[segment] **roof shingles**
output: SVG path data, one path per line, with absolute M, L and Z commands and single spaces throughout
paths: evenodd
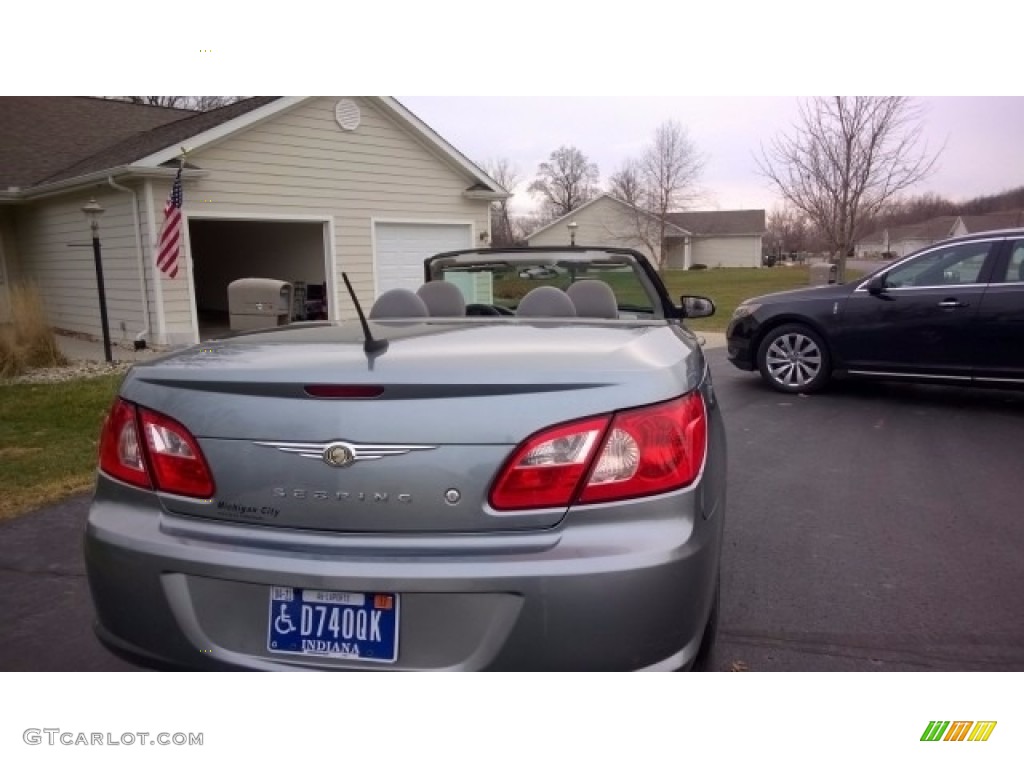
M 670 213 L 666 216 L 668 221 L 697 236 L 728 235 L 761 235 L 766 231 L 765 220 L 765 212 L 762 208 L 751 210 L 693 211 Z
M 1024 210 L 1017 210 L 979 215 L 965 215 L 961 217 L 968 234 L 973 234 L 986 231 L 1014 228 L 1024 226 Z
M 46 183 L 53 183 L 128 164 L 182 141 L 273 101 L 276 97 L 254 97 L 206 112 L 155 107 L 114 100 L 85 97 L 2 97 L 0 101 L 0 191 L 13 187 L 28 188 Z

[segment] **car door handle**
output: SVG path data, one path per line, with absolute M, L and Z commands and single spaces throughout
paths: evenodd
M 948 309 L 965 308 L 969 306 L 969 304 L 953 299 L 947 299 L 939 302 L 937 305 L 939 308 Z

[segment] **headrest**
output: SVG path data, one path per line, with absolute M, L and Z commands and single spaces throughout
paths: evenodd
M 608 284 L 600 280 L 587 279 L 572 283 L 567 289 L 566 293 L 575 306 L 577 316 L 582 317 L 605 318 L 614 319 L 618 317 L 617 301 L 613 291 Z
M 413 292 L 406 289 L 390 289 L 379 296 L 371 308 L 369 315 L 370 319 L 412 318 L 429 317 L 429 311 L 423 300 Z
M 561 290 L 552 286 L 542 286 L 532 290 L 523 297 L 517 308 L 517 316 L 524 317 L 576 317 L 576 310 L 571 299 Z
M 426 283 L 417 290 L 417 294 L 427 306 L 430 315 L 446 317 L 462 316 L 466 315 L 466 307 L 465 300 L 459 288 L 452 283 L 439 280 Z

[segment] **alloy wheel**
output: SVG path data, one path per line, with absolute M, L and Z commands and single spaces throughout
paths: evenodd
M 769 375 L 782 386 L 788 388 L 803 388 L 816 379 L 821 373 L 824 362 L 821 349 L 815 341 L 806 335 L 796 332 L 790 332 L 779 336 L 771 343 L 767 351 L 765 360 Z

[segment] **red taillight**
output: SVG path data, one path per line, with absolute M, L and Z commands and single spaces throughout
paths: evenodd
M 579 497 L 579 503 L 594 503 L 657 494 L 687 486 L 695 480 L 701 469 L 705 457 L 707 440 L 707 417 L 702 397 L 696 392 L 685 397 L 658 405 L 619 413 L 615 417 L 601 452 Z
M 490 499 L 493 509 L 509 511 L 525 509 L 566 506 L 570 503 L 591 462 L 593 456 L 609 421 L 609 417 L 605 416 L 557 426 L 527 439 L 506 463 L 493 488 Z
M 99 451 L 99 463 L 102 471 L 126 483 L 145 488 L 152 488 L 139 435 L 135 407 L 117 398 L 107 417 L 101 435 Z
M 161 491 L 190 497 L 209 498 L 213 496 L 214 486 L 211 474 L 198 444 L 185 427 L 173 420 L 156 412 L 139 407 L 139 418 L 145 438 L 147 453 L 153 470 L 156 487 Z
M 707 415 L 699 392 L 669 402 L 557 426 L 528 438 L 505 465 L 491 491 L 490 504 L 498 512 L 605 502 L 657 494 L 685 487 L 696 479 L 704 461 L 707 439 Z
M 191 497 L 210 498 L 214 492 L 212 476 L 197 443 L 185 427 L 163 415 L 118 399 L 114 404 L 103 428 L 100 443 L 100 467 L 102 471 L 124 482 L 143 488 L 155 488 L 160 491 Z

